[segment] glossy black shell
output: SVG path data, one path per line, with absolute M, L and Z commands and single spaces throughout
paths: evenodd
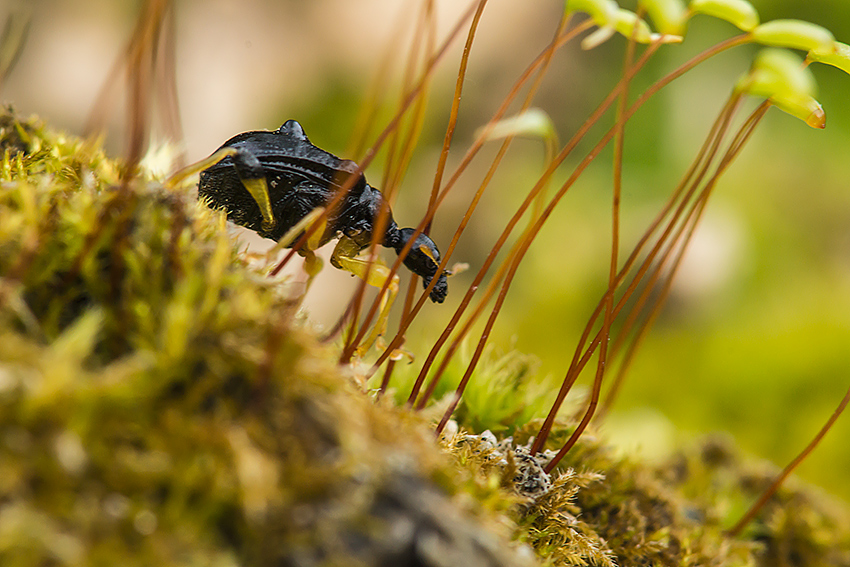
M 341 159 L 311 144 L 299 123 L 291 119 L 275 131 L 251 131 L 234 136 L 218 148 L 235 148 L 239 154 L 224 159 L 200 173 L 199 197 L 214 207 L 224 209 L 230 221 L 250 229 L 267 238 L 278 240 L 315 208 L 328 206 L 346 182 L 352 185 L 338 205 L 328 212 L 327 226 L 319 245 L 323 245 L 342 233 L 350 238 L 362 249 L 370 245 L 374 221 L 383 207 L 387 210 L 386 230 L 378 239 L 379 243 L 400 253 L 412 237 L 414 228 L 398 228 L 380 192 L 368 185 L 354 162 Z M 446 273 L 436 274 L 441 255 L 435 244 L 427 235 L 419 234 L 403 260 L 406 267 L 423 278 L 423 285 L 427 286 L 436 275 L 438 280 L 429 295 L 434 302 L 442 302 L 447 294 Z M 275 224 L 271 228 L 265 226 L 259 206 L 241 180 L 247 175 L 249 179 L 265 178 Z
M 367 184 L 363 174 L 357 172 L 357 165 L 349 160 L 343 160 L 311 144 L 298 123 L 290 119 L 276 131 L 250 131 L 235 136 L 220 146 L 246 150 L 258 159 L 264 170 L 276 224 L 269 231 L 263 228 L 262 217 L 259 207 L 240 180 L 230 156 L 200 173 L 199 196 L 215 207 L 224 209 L 229 220 L 257 232 L 264 237 L 278 240 L 301 219 L 316 207 L 327 206 L 346 181 L 353 176 L 357 176 L 352 186 L 338 207 L 328 215 L 328 226 L 320 244 L 328 243 L 340 231 L 365 246 L 370 242 L 372 223 L 383 201 L 381 193 Z M 396 227 L 391 215 L 387 227 Z

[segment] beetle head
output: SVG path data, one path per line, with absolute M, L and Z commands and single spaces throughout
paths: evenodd
M 424 234 L 418 234 L 410 250 L 403 260 L 404 265 L 411 271 L 423 278 L 423 287 L 427 287 L 437 272 L 441 257 L 434 241 Z M 391 246 L 400 254 L 404 247 L 409 242 L 415 231 L 413 228 L 401 228 L 395 234 L 396 238 L 391 238 L 385 245 Z M 433 302 L 442 303 L 447 294 L 447 284 L 446 275 L 443 271 L 439 276 L 437 282 L 430 293 L 430 297 Z

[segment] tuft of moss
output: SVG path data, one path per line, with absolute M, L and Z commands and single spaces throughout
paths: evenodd
M 781 489 L 740 539 L 724 533 L 773 479 L 775 467 L 748 462 L 725 441 L 707 440 L 656 468 L 615 456 L 593 432 L 586 432 L 550 477 L 541 473 L 548 455 L 529 456 L 527 448 L 540 423 L 530 419 L 542 404 L 526 380 L 533 372 L 533 360 L 516 353 L 490 354 L 473 383 L 479 385 L 458 415 L 461 429 L 443 439 L 442 453 L 423 417 L 366 394 L 355 378 L 336 364 L 337 351 L 320 344 L 301 320 L 285 282 L 266 277 L 246 262 L 233 245 L 222 214 L 207 209 L 191 196 L 168 192 L 154 178 L 121 179 L 121 164 L 106 157 L 97 145 L 50 131 L 35 119 L 23 120 L 7 109 L 0 120 L 0 565 L 289 565 L 533 566 L 532 548 L 545 565 L 723 565 L 850 565 L 850 515 L 846 507 L 793 482 Z M 548 440 L 550 450 L 561 446 L 576 426 L 561 423 Z M 485 424 L 514 437 L 499 440 L 491 433 L 475 435 Z
M 557 520 L 558 504 L 568 499 L 583 531 L 591 533 L 605 544 L 602 550 L 608 550 L 616 565 L 752 565 L 750 543 L 728 539 L 720 527 L 697 520 L 692 513 L 692 504 L 660 478 L 657 472 L 643 464 L 624 458 L 613 456 L 611 450 L 592 432 L 584 435 L 558 466 L 568 478 L 578 471 L 584 474 L 595 473 L 602 478 L 582 486 L 570 481 L 560 491 L 524 515 L 522 521 L 545 527 Z M 572 432 L 573 427 L 562 427 L 549 441 L 554 448 L 563 444 Z M 555 565 L 569 565 L 569 557 L 576 552 L 568 549 L 560 553 Z M 528 437 L 531 431 L 527 428 L 516 436 L 521 440 Z
M 753 543 L 755 563 L 759 565 L 792 565 L 821 566 L 850 565 L 850 510 L 845 503 L 799 481 L 792 476 L 769 501 L 753 522 L 747 526 L 740 538 Z M 677 491 L 690 505 L 692 511 L 705 525 L 730 527 L 772 483 L 780 471 L 774 464 L 745 457 L 728 436 L 714 434 L 701 439 L 680 450 L 657 470 L 658 477 Z
M 50 131 L 36 120 L 22 120 L 7 110 L 0 118 L 0 556 L 3 567 L 46 565 L 452 565 L 530 565 L 532 557 L 506 543 L 504 521 L 485 515 L 481 506 L 457 494 L 454 467 L 439 451 L 426 424 L 412 414 L 368 397 L 336 363 L 336 353 L 320 344 L 296 315 L 296 304 L 280 281 L 262 276 L 243 261 L 226 230 L 224 216 L 201 205 L 191 196 L 167 192 L 153 178 L 120 179 L 121 163 L 108 159 L 96 145 Z
M 514 437 L 498 440 L 491 433 L 471 434 L 461 428 L 445 437 L 444 444 L 466 474 L 467 490 L 486 502 L 499 502 L 493 508 L 508 512 L 516 524 L 515 537 L 531 545 L 548 566 L 674 565 L 679 566 L 805 566 L 850 565 L 850 508 L 794 480 L 781 488 L 746 532 L 736 539 L 725 532 L 773 481 L 779 471 L 775 466 L 743 457 L 729 440 L 714 435 L 685 447 L 663 464 L 653 467 L 614 454 L 592 430 L 584 435 L 553 472 L 547 490 L 528 491 L 527 449 L 541 423 L 535 421 L 515 431 Z M 543 467 L 575 428 L 562 422 L 553 432 L 546 452 L 533 458 Z

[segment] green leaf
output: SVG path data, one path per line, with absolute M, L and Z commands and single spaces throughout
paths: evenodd
M 756 28 L 759 24 L 760 20 L 757 11 L 750 3 L 745 0 L 692 0 L 689 6 L 691 13 L 707 15 L 728 21 L 740 29 L 749 32 Z
M 799 20 L 784 19 L 786 20 L 774 20 L 760 25 L 752 31 L 752 36 L 755 41 L 762 44 L 777 47 L 787 47 L 826 55 L 835 52 L 835 40 L 833 34 L 828 30 L 815 24 Z

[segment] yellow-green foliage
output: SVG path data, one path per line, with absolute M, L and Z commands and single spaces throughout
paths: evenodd
M 778 472 L 775 466 L 750 462 L 736 454 L 731 443 L 712 436 L 681 452 L 655 468 L 612 455 L 610 450 L 592 432 L 583 436 L 554 472 L 551 490 L 533 499 L 520 496 L 512 488 L 518 466 L 504 440 L 495 445 L 480 437 L 460 432 L 445 445 L 467 473 L 467 490 L 486 502 L 508 504 L 517 526 L 517 537 L 531 545 L 549 566 L 675 565 L 680 566 L 805 566 L 850 565 L 850 512 L 844 504 L 829 500 L 812 489 L 792 482 L 781 489 L 741 538 L 732 538 L 725 533 L 771 482 Z M 513 447 L 525 445 L 540 423 L 532 423 L 515 433 Z M 555 448 L 572 433 L 573 427 L 561 427 L 553 433 L 550 445 Z
M 559 465 L 565 472 L 556 483 L 557 487 L 538 506 L 528 509 L 521 521 L 531 526 L 530 534 L 544 536 L 540 543 L 545 544 L 554 536 L 551 524 L 564 525 L 562 533 L 568 528 L 583 535 L 581 539 L 571 536 L 574 543 L 557 552 L 555 565 L 571 565 L 571 558 L 597 539 L 605 543 L 600 550 L 609 553 L 616 565 L 679 565 L 683 566 L 720 565 L 728 566 L 753 564 L 749 543 L 726 539 L 719 525 L 701 522 L 691 517 L 691 504 L 658 477 L 657 473 L 644 465 L 611 456 L 610 450 L 590 433 L 581 440 Z M 572 432 L 567 429 L 558 432 L 551 441 L 554 447 L 562 444 Z M 580 480 L 591 471 L 602 477 L 594 482 Z M 516 435 L 519 440 L 527 439 L 531 428 Z M 564 509 L 570 521 L 564 521 Z M 604 563 L 584 561 L 591 565 Z
M 517 537 L 531 544 L 547 564 L 561 566 L 597 565 L 601 567 L 611 567 L 615 565 L 613 552 L 591 526 L 580 520 L 581 511 L 575 504 L 575 497 L 580 490 L 605 479 L 603 475 L 592 471 L 577 472 L 571 468 L 558 475 L 548 492 L 536 498 L 523 497 L 513 489 L 518 466 L 513 453 L 504 441 L 497 448 L 481 437 L 460 432 L 447 441 L 447 450 L 454 455 L 462 469 L 468 472 L 467 489 L 485 502 L 499 503 L 502 507 L 509 505 L 518 526 Z
M 618 565 L 753 565 L 749 544 L 727 540 L 717 525 L 708 525 L 687 519 L 684 508 L 688 503 L 660 481 L 653 470 L 624 459 L 614 459 L 597 439 L 589 435 L 582 438 L 555 472 L 551 491 L 534 499 L 526 499 L 513 507 L 513 514 L 518 526 L 518 537 L 527 542 L 546 560 L 546 564 L 560 567 L 589 565 L 611 567 Z M 514 463 L 509 459 L 506 466 L 498 466 L 488 449 L 466 442 L 453 447 L 459 461 L 474 470 L 481 484 L 509 485 L 514 473 Z M 524 445 L 534 427 L 530 425 L 513 438 Z M 571 431 L 568 427 L 553 434 L 556 441 L 563 442 Z
M 782 489 L 740 541 L 723 534 L 768 483 L 775 470 L 749 467 L 716 442 L 682 455 L 656 470 L 612 455 L 590 432 L 584 435 L 554 473 L 551 491 L 532 499 L 512 492 L 520 459 L 500 444 L 500 452 L 472 442 L 447 444 L 455 464 L 439 453 L 430 430 L 412 413 L 366 395 L 336 366 L 336 352 L 321 346 L 301 325 L 283 285 L 246 266 L 228 236 L 222 215 L 144 178 L 122 184 L 119 165 L 92 145 L 54 133 L 7 113 L 0 115 L 0 537 L 0 566 L 50 565 L 390 565 L 409 560 L 424 565 L 529 565 L 531 560 L 499 543 L 492 534 L 510 535 L 529 544 L 550 565 L 850 565 L 850 534 L 846 508 L 828 505 L 802 488 Z M 514 431 L 515 448 L 536 432 L 522 384 L 533 369 L 529 359 L 513 354 L 482 366 L 475 389 L 458 416 L 464 428 L 489 424 Z M 549 437 L 549 449 L 562 445 L 572 428 L 562 426 Z M 474 523 L 461 508 L 479 515 Z
M 792 477 L 781 488 L 744 532 L 742 537 L 757 543 L 754 554 L 759 565 L 782 566 L 801 565 L 821 567 L 850 564 L 850 511 L 845 504 L 797 481 Z M 729 525 L 740 517 L 772 482 L 780 470 L 773 464 L 749 460 L 741 456 L 730 439 L 713 434 L 677 454 L 659 469 L 658 476 L 685 498 L 692 510 L 697 510 L 704 525 Z
M 476 371 L 477 379 L 470 379 L 453 417 L 471 431 L 490 430 L 497 434 L 505 432 L 509 434 L 518 426 L 526 423 L 531 419 L 545 416 L 549 406 L 549 395 L 552 390 L 551 384 L 537 376 L 539 360 L 532 356 L 513 350 L 502 352 L 496 346 L 488 345 L 484 350 Z M 437 402 L 432 412 L 445 411 L 445 401 L 452 397 L 470 361 L 472 348 L 465 341 L 447 366 L 444 374 L 434 390 L 431 400 Z M 396 367 L 390 387 L 398 404 L 405 404 L 416 379 L 418 369 L 413 365 Z M 370 386 L 377 387 L 382 376 L 376 375 L 370 381 Z
M 0 121 L 0 513 L 0 565 L 352 565 L 391 561 L 395 554 L 412 553 L 408 541 L 423 534 L 449 551 L 461 545 L 484 556 L 504 547 L 492 542 L 483 552 L 480 530 L 452 508 L 445 492 L 452 475 L 427 428 L 410 414 L 366 397 L 335 365 L 336 357 L 296 324 L 294 308 L 279 284 L 245 267 L 226 231 L 222 214 L 208 210 L 189 196 L 165 192 L 158 183 L 138 179 L 122 185 L 117 164 L 106 159 L 99 149 L 5 114 Z

